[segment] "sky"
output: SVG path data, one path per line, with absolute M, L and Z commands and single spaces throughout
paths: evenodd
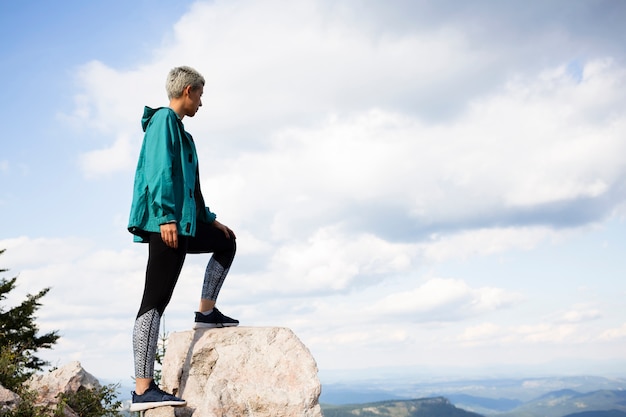
M 250 327 L 289 327 L 313 353 L 323 383 L 353 375 L 375 377 L 391 370 L 412 375 L 556 375 L 591 374 L 626 377 L 626 261 L 626 51 L 626 2 L 601 0 L 501 2 L 483 1 L 358 0 L 74 1 L 27 0 L 0 4 L 0 75 L 4 81 L 0 164 L 0 268 L 11 269 L 0 276 L 19 279 L 4 308 L 50 286 L 36 317 L 41 332 L 57 330 L 62 337 L 53 349 L 40 354 L 55 367 L 76 359 L 97 378 L 127 383 L 133 374 L 131 334 L 143 287 L 148 247 L 133 242 L 127 227 L 135 166 L 142 140 L 140 121 L 144 106 L 166 106 L 165 77 L 172 67 L 189 64 L 203 74 L 206 80 L 201 111 L 184 121 L 198 148 L 203 194 L 212 211 L 237 234 L 238 253 L 218 300 L 219 309 Z M 208 255 L 189 255 L 163 324 L 166 333 L 191 329 Z

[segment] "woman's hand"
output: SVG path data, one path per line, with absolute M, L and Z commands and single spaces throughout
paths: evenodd
M 226 237 L 236 239 L 236 237 L 234 233 L 231 229 L 217 221 L 218 220 L 214 220 L 213 225 L 219 230 L 223 231 Z
M 178 246 L 178 242 L 177 223 L 168 223 L 160 225 L 161 236 L 164 243 L 169 247 L 176 249 Z

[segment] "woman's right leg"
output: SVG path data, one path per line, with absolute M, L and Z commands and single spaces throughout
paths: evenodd
M 217 299 L 223 283 L 229 271 L 235 255 L 236 249 L 236 240 L 232 237 L 226 237 L 222 231 L 209 224 L 198 222 L 196 236 L 189 238 L 187 252 L 192 254 L 199 253 L 213 253 L 207 265 L 204 278 L 201 295 L 201 300 L 210 301 L 214 304 Z
M 189 238 L 187 253 L 213 253 L 206 267 L 203 283 L 199 307 L 196 317 L 194 328 L 205 327 L 215 327 L 234 326 L 239 325 L 238 321 L 222 314 L 214 308 L 218 296 L 225 279 L 228 274 L 236 252 L 236 242 L 234 237 L 226 237 L 223 231 L 217 229 L 214 225 L 198 222 L 195 237 Z
M 163 241 L 159 233 L 151 233 L 149 243 L 149 254 L 146 272 L 144 291 L 140 308 L 135 323 L 133 334 L 133 346 L 135 366 L 136 393 L 141 394 L 147 389 L 154 376 L 154 369 L 159 333 L 160 320 L 163 313 L 172 296 L 176 284 L 186 255 L 186 239 L 179 240 L 179 245 L 177 249 L 170 248 Z

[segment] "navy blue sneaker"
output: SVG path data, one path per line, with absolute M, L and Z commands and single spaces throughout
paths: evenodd
M 186 405 L 186 401 L 173 395 L 167 393 L 163 391 L 152 381 L 149 388 L 141 395 L 136 394 L 133 390 L 132 395 L 132 402 L 130 408 L 131 412 L 147 410 L 150 409 L 163 406 L 182 406 Z
M 239 325 L 239 321 L 226 316 L 220 312 L 217 308 L 213 308 L 213 310 L 210 314 L 206 315 L 199 312 L 195 312 L 195 320 L 194 329 L 207 328 L 212 328 L 233 327 Z

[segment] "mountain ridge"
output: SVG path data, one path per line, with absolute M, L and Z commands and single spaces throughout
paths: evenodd
M 547 393 L 504 412 L 496 411 L 492 408 L 481 412 L 471 406 L 467 406 L 460 403 L 454 403 L 448 398 L 441 396 L 414 399 L 377 401 L 359 404 L 330 405 L 325 403 L 321 405 L 324 417 L 351 417 L 357 415 L 361 417 L 472 417 L 602 417 L 626 417 L 626 390 L 599 390 L 587 393 L 582 393 L 567 389 Z M 480 401 L 489 400 L 484 398 L 465 396 L 465 402 Z
M 376 407 L 378 401 L 410 401 L 414 399 L 435 398 L 444 398 L 457 408 L 486 417 L 596 417 L 626 417 L 622 412 L 626 412 L 626 379 L 613 377 L 583 376 L 570 376 L 523 378 L 491 378 L 464 380 L 441 380 L 410 382 L 410 379 L 396 380 L 359 381 L 352 384 L 345 382 L 338 384 L 323 384 L 321 400 L 323 410 L 333 406 L 338 409 L 342 405 Z M 407 413 L 394 415 L 394 417 L 407 417 Z M 382 413 L 377 416 L 384 416 L 389 414 Z
M 363 404 L 334 406 L 330 405 L 322 405 L 322 409 L 324 417 L 353 417 L 356 415 L 360 417 L 484 417 L 479 414 L 464 410 L 456 407 L 447 399 L 443 397 L 434 397 L 405 400 L 401 400 L 381 401 Z

